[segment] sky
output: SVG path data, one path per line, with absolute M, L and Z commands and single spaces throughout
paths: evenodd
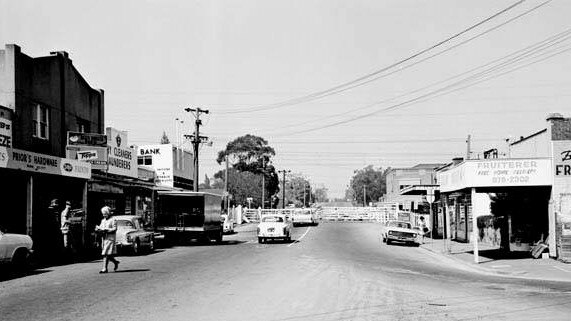
M 93 88 L 105 90 L 105 125 L 129 132 L 129 144 L 158 144 L 164 130 L 172 141 L 191 148 L 177 133 L 192 134 L 194 119 L 183 109 L 200 107 L 211 112 L 203 117 L 202 134 L 210 138 L 212 146 L 202 145 L 200 152 L 200 177 L 209 176 L 224 168 L 215 161 L 217 153 L 230 141 L 245 134 L 261 135 L 275 150 L 274 167 L 305 175 L 313 185 L 328 187 L 330 197 L 342 197 L 355 170 L 371 165 L 378 167 L 409 167 L 421 163 L 447 163 L 454 157 L 467 157 L 467 135 L 471 136 L 471 157 L 482 157 L 483 151 L 492 148 L 506 149 L 505 139 L 530 135 L 546 127 L 546 116 L 553 111 L 571 117 L 571 37 L 566 33 L 570 27 L 571 1 L 558 0 L 548 1 L 487 0 L 471 1 L 374 0 L 224 1 L 142 1 L 18 1 L 0 0 L 0 45 L 16 43 L 27 56 L 46 56 L 51 51 L 67 50 L 75 66 Z M 322 97 L 309 96 L 355 80 L 373 73 L 377 76 Z

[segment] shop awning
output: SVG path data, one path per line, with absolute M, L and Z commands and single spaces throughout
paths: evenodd
M 403 195 L 421 195 L 434 194 L 438 192 L 439 192 L 439 185 L 413 185 L 404 188 L 400 190 L 400 194 Z

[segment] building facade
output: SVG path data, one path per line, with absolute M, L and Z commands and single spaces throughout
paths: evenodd
M 137 157 L 139 166 L 149 169 L 155 172 L 155 181 L 156 185 L 168 188 L 179 188 L 187 190 L 193 190 L 193 180 L 194 174 L 193 155 L 191 152 L 175 146 L 171 144 L 157 144 L 155 145 L 143 145 L 137 147 Z
M 3 199 L 10 201 L 10 213 L 0 213 L 0 225 L 6 230 L 17 233 L 27 233 L 33 237 L 39 255 L 50 256 L 58 248 L 60 237 L 58 212 L 66 201 L 72 201 L 72 208 L 86 211 L 87 182 L 91 175 L 91 164 L 66 158 L 67 131 L 87 132 L 92 131 L 103 133 L 104 127 L 104 96 L 103 91 L 91 87 L 77 70 L 66 52 L 55 52 L 43 57 L 31 57 L 23 53 L 19 46 L 11 44 L 0 50 L 0 175 L 1 179 L 0 190 Z M 73 230 L 78 233 L 83 233 L 85 226 L 82 221 Z

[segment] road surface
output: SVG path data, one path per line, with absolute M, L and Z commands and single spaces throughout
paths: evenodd
M 257 244 L 254 227 L 227 237 L 222 245 L 204 245 L 194 244 L 163 249 L 149 255 L 120 257 L 120 272 L 99 275 L 100 261 L 55 267 L 37 271 L 33 275 L 0 281 L 0 319 L 9 320 L 484 320 L 569 320 L 571 315 L 571 284 L 514 279 L 484 275 L 461 269 L 431 252 L 415 247 L 382 244 L 379 239 L 379 225 L 371 223 L 323 223 L 316 227 L 296 227 L 292 243 Z

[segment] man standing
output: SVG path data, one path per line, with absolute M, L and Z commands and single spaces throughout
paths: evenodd
M 62 211 L 60 216 L 60 220 L 61 224 L 60 228 L 63 238 L 64 253 L 67 255 L 71 254 L 72 248 L 72 237 L 70 229 L 71 221 L 70 219 L 71 215 L 70 211 L 71 209 L 71 201 L 66 201 L 65 207 Z

